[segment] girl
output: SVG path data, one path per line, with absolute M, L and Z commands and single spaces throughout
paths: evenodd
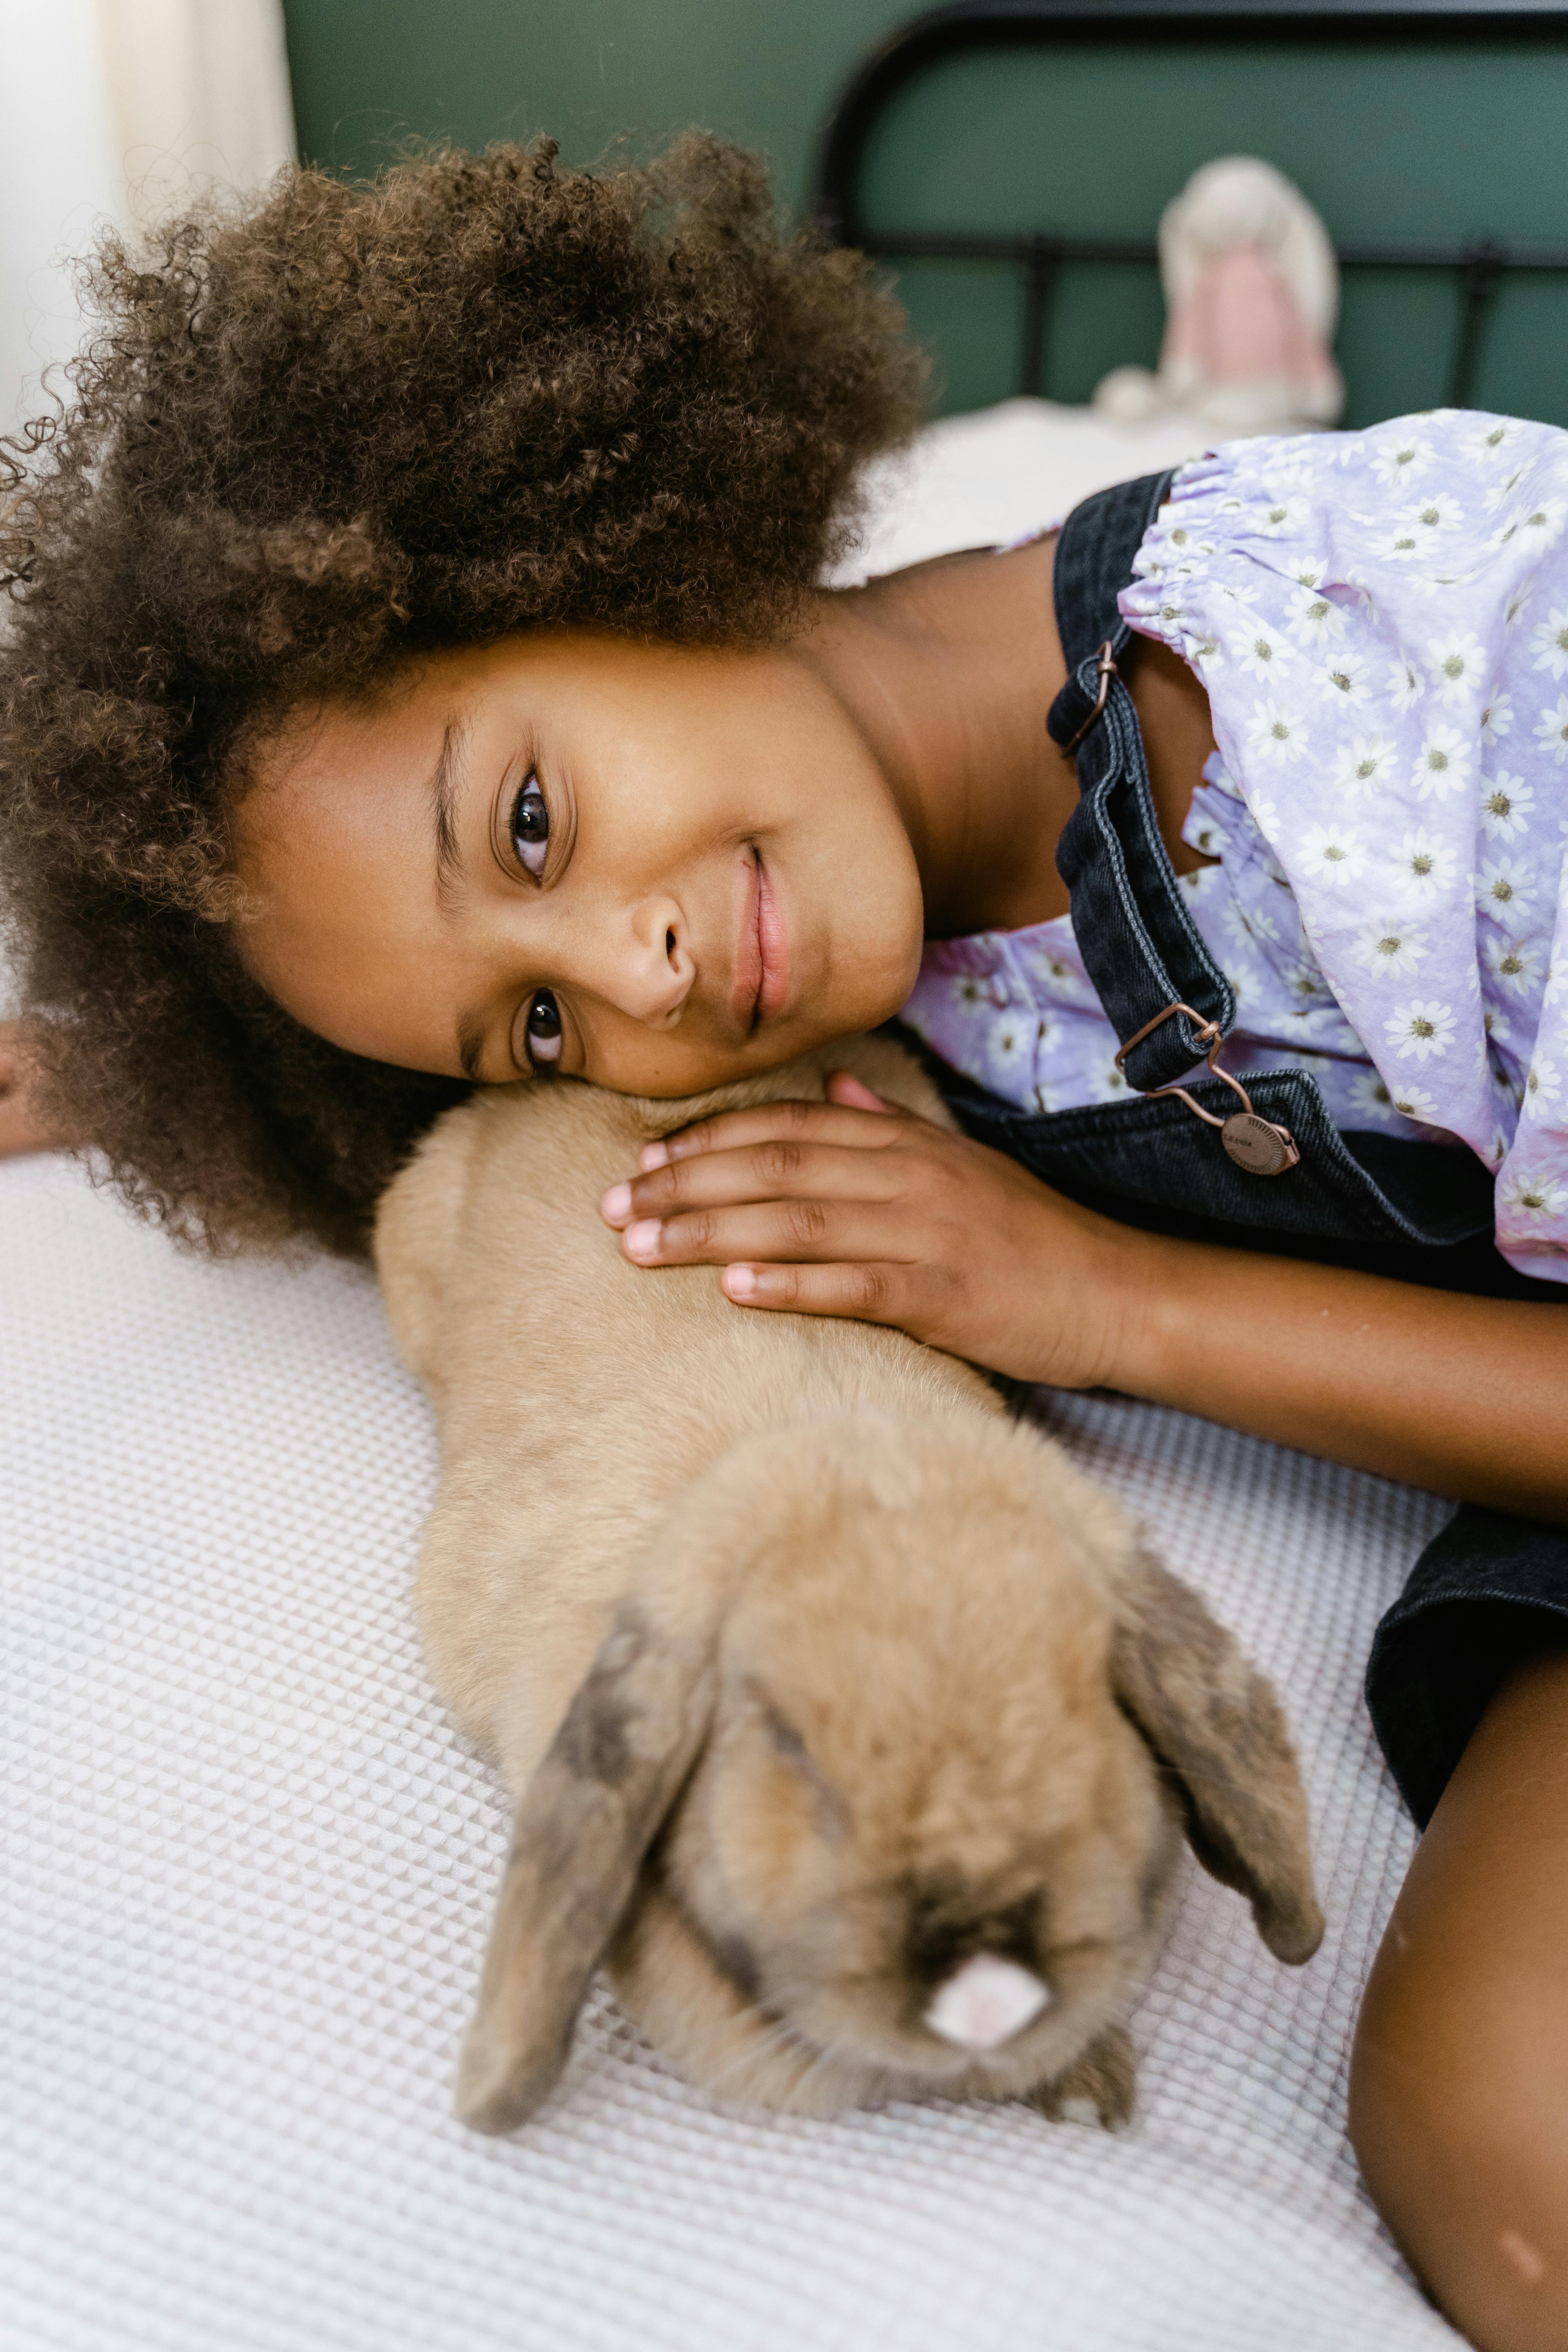
M 736 1307 L 880 1318 L 1021 1381 L 1113 1386 L 1463 1498 L 1381 1633 L 1369 1690 L 1386 1753 L 1427 1832 L 1369 1989 L 1352 2076 L 1352 2133 L 1373 2194 L 1436 2295 L 1483 2347 L 1568 2345 L 1568 1542 L 1562 1408 L 1568 1392 L 1566 1013 L 1551 976 L 1568 803 L 1568 436 L 1450 413 L 1354 436 L 1248 445 L 1086 502 L 1059 533 L 826 594 L 812 584 L 847 537 L 858 467 L 910 429 L 920 386 L 897 317 L 853 257 L 778 239 L 757 167 L 698 138 L 647 172 L 561 173 L 549 145 L 405 164 L 368 190 L 296 173 L 256 209 L 178 223 L 150 258 L 107 247 L 76 407 L 25 436 L 5 517 L 15 604 L 4 660 L 4 846 L 43 1104 L 64 1131 L 96 1136 L 130 1199 L 216 1249 L 301 1234 L 360 1248 L 377 1192 L 426 1124 L 473 1084 L 565 1080 L 685 1096 L 902 1013 L 946 1064 L 964 1139 L 893 1115 L 846 1078 L 828 1103 L 699 1123 L 612 1189 L 604 1213 L 637 1263 L 714 1262 Z

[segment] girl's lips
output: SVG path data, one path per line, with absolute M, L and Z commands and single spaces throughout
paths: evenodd
M 762 970 L 761 982 L 754 1019 L 767 1018 L 782 1009 L 788 992 L 788 943 L 777 895 L 759 853 L 756 857 L 758 886 L 757 931 Z
M 737 948 L 733 961 L 731 1007 L 738 1027 L 749 1036 L 763 1020 L 777 1012 L 786 999 L 788 979 L 787 941 L 776 896 L 759 853 L 753 847 L 746 855 Z
M 738 936 L 732 964 L 731 1009 L 738 1030 L 748 1036 L 755 1024 L 763 986 L 763 968 L 758 920 L 761 893 L 760 867 L 754 853 L 748 850 L 742 866 Z

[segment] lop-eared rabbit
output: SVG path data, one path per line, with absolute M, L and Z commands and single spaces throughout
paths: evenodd
M 1148 1973 L 1184 1829 L 1203 1865 L 1248 1897 L 1260 1936 L 1283 1961 L 1304 1962 L 1321 1939 L 1300 1778 L 1276 1696 L 1190 1591 L 1149 1559 L 1126 1517 L 971 1368 L 890 1329 L 733 1308 L 710 1267 L 642 1272 L 625 1261 L 596 1205 L 647 1141 L 714 1108 L 787 1096 L 821 1099 L 827 1070 L 847 1066 L 894 1103 L 949 1123 L 914 1060 L 885 1039 L 859 1039 L 720 1094 L 679 1102 L 628 1099 L 570 1082 L 483 1091 L 440 1122 L 384 1201 L 376 1260 L 396 1342 L 437 1408 L 443 1480 L 418 1563 L 418 1609 L 433 1675 L 466 1731 L 498 1759 L 518 1809 L 476 2011 L 460 2062 L 457 2112 L 481 2130 L 508 2131 L 534 2113 L 562 2074 L 577 2014 L 601 1961 L 644 2032 L 695 2081 L 726 2100 L 819 2116 L 904 2095 L 1028 2096 L 1047 2112 L 1127 2117 L 1134 2076 L 1124 2017 Z

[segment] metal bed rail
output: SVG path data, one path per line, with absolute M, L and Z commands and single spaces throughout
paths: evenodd
M 1503 34 L 1568 41 L 1568 9 L 1528 0 L 1472 0 L 1463 7 L 1435 0 L 1363 0 L 1353 9 L 1304 0 L 1208 0 L 1201 7 L 1163 0 L 960 0 L 910 23 L 867 59 L 846 89 L 826 126 L 818 184 L 818 217 L 832 238 L 888 260 L 923 259 L 1012 264 L 1021 275 L 1023 300 L 1019 391 L 1037 395 L 1045 383 L 1052 298 L 1064 264 L 1151 265 L 1159 259 L 1155 237 L 1080 236 L 1044 228 L 1012 236 L 957 232 L 918 233 L 869 228 L 859 215 L 858 181 L 866 147 L 884 109 L 905 84 L 935 62 L 966 49 L 1089 38 L 1298 39 L 1310 32 L 1338 38 L 1451 39 Z M 1480 233 L 1460 240 L 1342 240 L 1334 245 L 1341 268 L 1447 273 L 1455 282 L 1458 307 L 1445 394 L 1448 405 L 1468 406 L 1475 385 L 1489 309 L 1504 278 L 1513 274 L 1568 274 L 1568 245 L 1524 243 Z

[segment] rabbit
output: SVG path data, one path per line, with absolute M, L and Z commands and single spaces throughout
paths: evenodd
M 1205 1868 L 1247 1896 L 1262 1939 L 1285 1962 L 1308 1960 L 1321 1937 L 1298 1768 L 1276 1696 L 1190 1591 L 1149 1556 L 1127 1516 L 972 1368 L 890 1329 L 734 1309 L 710 1267 L 641 1272 L 625 1261 L 596 1205 L 646 1141 L 723 1107 L 785 1097 L 822 1099 L 828 1070 L 845 1066 L 893 1104 L 951 1123 L 913 1057 L 881 1037 L 855 1039 L 759 1078 L 688 1101 L 628 1099 L 568 1081 L 485 1090 L 443 1118 L 386 1193 L 377 1218 L 375 1256 L 394 1340 L 437 1407 L 443 1476 L 417 1566 L 417 1612 L 434 1679 L 468 1736 L 497 1759 L 516 1806 L 513 1837 L 458 2082 L 457 2114 L 480 2131 L 510 2132 L 537 2111 L 562 2074 L 577 2015 L 600 1962 L 646 2036 L 695 2082 L 728 2102 L 824 2117 L 897 2097 L 1028 2097 L 1047 2115 L 1128 2120 L 1135 2073 L 1125 2018 L 1151 1968 L 1184 1833 Z

